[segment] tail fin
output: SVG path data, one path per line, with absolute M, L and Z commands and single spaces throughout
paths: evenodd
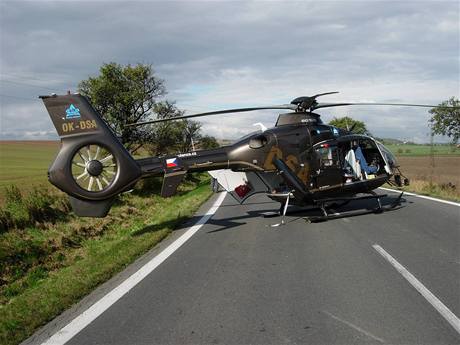
M 104 217 L 109 210 L 115 196 L 119 193 L 130 188 L 141 176 L 141 169 L 101 117 L 84 96 L 77 94 L 71 95 L 64 95 L 40 96 L 61 139 L 62 144 L 60 150 L 48 171 L 48 177 L 50 182 L 63 191 L 71 196 L 71 203 L 77 215 L 81 216 Z

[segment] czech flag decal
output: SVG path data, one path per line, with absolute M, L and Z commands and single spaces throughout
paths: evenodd
M 178 164 L 177 157 L 175 158 L 166 159 L 166 164 L 167 168 L 171 168 L 178 167 Z

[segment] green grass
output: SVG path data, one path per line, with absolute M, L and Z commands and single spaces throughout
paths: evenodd
M 404 144 L 398 145 L 393 144 L 389 145 L 385 145 L 392 153 L 398 156 L 426 156 L 431 154 L 431 146 L 429 145 Z M 433 151 L 434 155 L 451 156 L 451 155 L 460 156 L 460 148 L 456 148 L 455 146 L 446 144 L 440 145 L 433 145 Z
M 16 344 L 28 337 L 39 327 L 49 321 L 93 290 L 97 286 L 117 273 L 168 235 L 182 222 L 193 214 L 197 209 L 211 194 L 208 178 L 201 177 L 199 182 L 195 183 L 188 182 L 181 186 L 180 194 L 166 200 L 156 195 L 147 195 L 139 189 L 130 194 L 123 195 L 112 209 L 109 217 L 102 219 L 78 218 L 70 214 L 64 220 L 58 220 L 53 223 L 41 223 L 24 228 L 16 228 L 0 234 L 1 285 L 0 290 L 0 344 Z
M 17 141 L 19 142 L 9 141 L 0 141 L 0 189 L 13 183 L 21 187 L 21 189 L 29 189 L 34 185 L 47 184 L 47 171 L 54 158 L 58 151 L 59 146 L 59 142 Z

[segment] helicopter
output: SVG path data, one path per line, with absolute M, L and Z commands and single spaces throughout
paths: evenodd
M 140 179 L 158 176 L 163 176 L 161 195 L 168 198 L 174 194 L 187 173 L 208 171 L 212 178 L 214 190 L 224 189 L 240 203 L 244 203 L 249 197 L 257 193 L 264 193 L 271 199 L 280 203 L 279 215 L 285 216 L 289 205 L 318 207 L 323 215 L 310 219 L 312 221 L 332 219 L 338 215 L 328 213 L 330 205 L 343 205 L 355 200 L 376 199 L 377 207 L 371 212 L 380 212 L 398 205 L 403 193 L 389 206 L 382 206 L 380 199 L 386 195 L 377 194 L 374 190 L 386 183 L 398 186 L 408 185 L 409 181 L 401 172 L 394 156 L 384 145 L 372 137 L 353 133 L 353 128 L 340 128 L 324 124 L 316 110 L 323 108 L 360 105 L 379 106 L 435 107 L 435 105 L 396 103 L 318 103 L 317 97 L 338 93 L 329 92 L 308 96 L 297 97 L 288 104 L 230 109 L 153 120 L 127 125 L 137 126 L 166 121 L 172 121 L 189 118 L 274 109 L 288 111 L 279 115 L 274 127 L 268 129 L 260 124 L 260 130 L 245 136 L 230 145 L 208 150 L 200 150 L 172 155 L 134 159 L 86 97 L 80 94 L 75 94 L 40 96 L 61 139 L 61 147 L 48 172 L 48 179 L 55 186 L 69 195 L 72 208 L 77 216 L 88 217 L 106 217 L 117 194 L 131 190 Z M 363 213 L 369 210 L 359 210 L 354 213 Z

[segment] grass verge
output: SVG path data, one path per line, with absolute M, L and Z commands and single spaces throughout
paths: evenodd
M 454 184 L 453 186 L 446 184 L 431 183 L 424 180 L 412 180 L 411 178 L 409 186 L 404 186 L 399 189 L 409 192 L 413 192 L 422 195 L 429 196 L 451 201 L 460 202 L 460 192 Z M 383 186 L 387 188 L 395 189 L 395 187 L 387 184 Z
M 52 223 L 38 223 L 34 226 L 10 229 L 0 235 L 0 258 L 5 264 L 1 266 L 0 309 L 0 344 L 16 344 L 28 337 L 37 329 L 89 293 L 97 286 L 117 273 L 168 235 L 178 225 L 193 214 L 198 208 L 211 194 L 207 178 L 202 177 L 194 182 L 187 182 L 176 196 L 166 199 L 147 193 L 140 189 L 130 194 L 123 195 L 118 203 L 112 209 L 109 217 L 101 219 L 78 218 L 70 214 L 66 219 L 60 219 Z

